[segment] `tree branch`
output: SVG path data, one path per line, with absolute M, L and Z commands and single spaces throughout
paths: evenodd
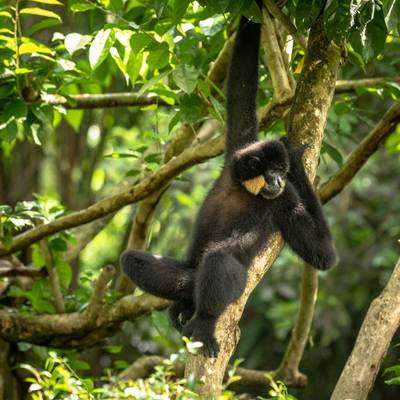
M 68 109 L 88 109 L 118 107 L 141 106 L 155 105 L 172 106 L 165 102 L 160 96 L 153 94 L 139 95 L 136 93 L 117 92 L 118 93 L 91 94 L 85 93 L 77 95 L 72 95 L 67 98 L 60 95 L 47 94 L 42 96 L 39 101 L 51 105 L 60 105 Z M 335 94 L 350 93 L 354 92 L 357 88 L 368 87 L 380 87 L 392 82 L 400 83 L 400 77 L 394 76 L 380 77 L 350 80 L 337 80 L 336 85 Z M 216 65 L 209 72 L 208 76 L 214 83 L 220 83 L 223 81 L 222 72 L 225 63 L 228 63 L 234 35 L 232 35 L 226 43 L 223 50 L 217 59 L 212 65 Z M 266 2 L 271 0 L 265 0 Z
M 281 364 L 275 374 L 276 378 L 285 381 L 297 381 L 301 387 L 307 385 L 307 376 L 303 374 L 299 371 L 299 367 L 304 351 L 306 343 L 308 339 L 311 326 L 317 297 L 318 285 L 318 273 L 315 269 L 308 265 L 304 265 L 302 277 L 302 288 L 301 292 L 300 305 L 296 322 L 292 331 L 292 335 Z
M 400 100 L 397 100 L 389 109 L 378 123 L 360 143 L 350 155 L 340 169 L 325 183 L 320 187 L 319 192 L 321 200 L 324 203 L 333 197 L 343 189 L 352 179 L 365 163 L 370 156 L 377 150 L 381 142 L 393 132 L 400 121 Z
M 307 50 L 307 44 L 305 39 L 302 35 L 298 33 L 297 28 L 293 24 L 288 16 L 282 12 L 281 8 L 276 4 L 274 0 L 263 0 L 266 7 L 272 16 L 276 18 L 285 28 L 288 33 L 299 43 L 303 50 Z
M 386 286 L 382 292 L 371 304 L 361 327 L 354 347 L 351 354 L 346 363 L 332 395 L 331 400 L 337 400 L 350 399 L 361 400 L 366 399 L 376 378 L 393 336 L 396 332 L 400 325 L 400 257 Z
M 92 94 L 84 94 L 72 95 L 67 98 L 63 96 L 59 95 L 48 94 L 42 95 L 39 101 L 54 106 L 62 106 L 67 109 L 83 109 L 106 108 L 118 107 L 141 106 L 146 106 L 155 104 L 160 105 L 164 105 L 171 106 L 158 95 L 152 94 L 139 95 L 136 93 L 123 93 Z
M 53 256 L 50 248 L 46 239 L 42 239 L 40 242 L 40 247 L 45 260 L 45 264 L 46 268 L 48 274 L 52 292 L 54 304 L 57 313 L 65 313 L 65 307 L 59 279 L 57 271 L 55 268 Z
M 335 94 L 348 93 L 354 92 L 356 89 L 364 87 L 379 87 L 384 86 L 392 82 L 400 83 L 400 77 L 393 76 L 395 77 L 379 77 L 362 79 L 350 80 L 337 80 L 336 85 Z

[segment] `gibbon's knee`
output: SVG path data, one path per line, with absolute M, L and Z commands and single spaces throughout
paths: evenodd
M 238 261 L 234 256 L 222 250 L 208 253 L 204 258 L 200 266 L 196 280 L 196 304 L 198 313 L 212 315 L 216 317 L 220 315 L 228 305 L 239 298 L 245 288 L 247 277 L 247 272 L 245 266 Z
M 184 263 L 169 257 L 156 256 L 148 253 L 137 251 L 125 251 L 121 257 L 121 263 L 125 272 L 133 282 L 143 290 L 154 295 L 168 299 L 177 301 L 182 300 L 192 300 L 194 288 L 194 271 L 186 267 Z

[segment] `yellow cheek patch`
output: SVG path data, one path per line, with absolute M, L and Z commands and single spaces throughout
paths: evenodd
M 242 182 L 243 185 L 246 189 L 248 191 L 254 195 L 258 195 L 262 188 L 266 187 L 266 182 L 263 176 L 262 177 L 261 175 L 254 178 Z

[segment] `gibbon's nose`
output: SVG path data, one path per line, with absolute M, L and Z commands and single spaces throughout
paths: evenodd
M 281 176 L 277 175 L 268 175 L 264 177 L 267 184 L 267 186 L 269 186 L 272 188 L 282 188 L 284 185 L 284 180 Z
M 278 176 L 276 178 L 276 183 L 279 188 L 282 188 L 284 184 L 284 181 L 282 177 Z

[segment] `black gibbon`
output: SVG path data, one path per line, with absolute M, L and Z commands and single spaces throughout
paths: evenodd
M 294 146 L 285 138 L 278 141 L 257 141 L 256 97 L 258 82 L 258 64 L 260 33 L 260 25 L 242 17 L 233 50 L 227 86 L 227 132 L 225 162 L 221 175 L 208 194 L 200 210 L 195 224 L 192 241 L 184 261 L 137 251 L 127 251 L 122 254 L 121 261 L 124 271 L 138 287 L 149 293 L 175 302 L 170 309 L 170 315 L 173 325 L 186 336 L 203 343 L 203 351 L 207 356 L 214 357 L 219 353 L 219 346 L 215 338 L 215 325 L 218 318 L 229 304 L 238 299 L 245 288 L 248 268 L 254 258 L 262 249 L 273 232 L 280 231 L 288 245 L 306 262 L 319 270 L 326 270 L 335 263 L 336 253 L 333 241 L 319 201 L 305 172 L 302 161 L 303 148 Z

